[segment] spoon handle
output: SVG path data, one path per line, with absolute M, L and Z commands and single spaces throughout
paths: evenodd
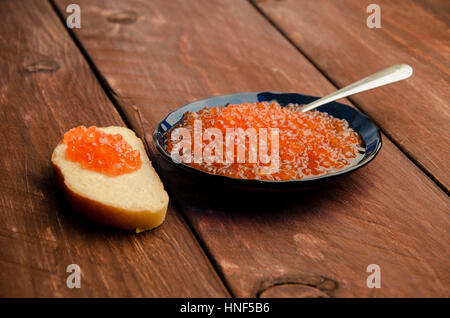
M 399 65 L 394 65 L 367 77 L 345 87 L 333 93 L 301 107 L 299 111 L 305 112 L 330 102 L 361 92 L 409 78 L 412 75 L 413 71 L 412 67 L 406 64 L 397 64 Z

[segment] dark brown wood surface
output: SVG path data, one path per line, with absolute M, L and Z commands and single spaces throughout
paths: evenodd
M 29 1 L 0 1 L 0 42 L 0 147 L 1 151 L 0 164 L 0 297 L 85 296 L 135 297 L 144 296 L 192 296 L 196 297 L 227 296 L 227 292 L 183 218 L 171 205 L 164 225 L 156 230 L 138 235 L 104 228 L 75 216 L 57 190 L 53 181 L 50 164 L 51 153 L 65 131 L 77 125 L 125 125 L 49 3 L 44 0 Z M 73 262 L 82 268 L 81 289 L 68 289 L 66 267 Z
M 449 127 L 450 119 L 450 35 L 449 31 L 450 15 L 450 1 L 440 0 L 429 1 L 421 0 L 382 0 L 378 1 L 364 0 L 289 0 L 277 1 L 255 0 L 256 4 L 283 33 L 315 64 L 339 87 L 343 87 L 365 76 L 394 64 L 405 63 L 410 64 L 414 69 L 414 75 L 406 81 L 356 95 L 351 98 L 360 108 L 371 116 L 398 145 L 448 191 L 450 186 L 450 131 Z M 368 4 L 377 3 L 381 9 L 381 29 L 369 29 L 366 24 L 366 20 L 370 13 L 366 12 Z
M 200 182 L 174 170 L 161 160 L 152 148 L 151 133 L 156 123 L 170 111 L 190 101 L 214 95 L 243 91 L 260 91 L 264 90 L 293 91 L 322 96 L 336 88 L 247 1 L 181 1 L 78 1 L 83 11 L 83 28 L 73 31 L 136 131 L 146 137 L 161 176 L 168 186 L 171 197 L 186 215 L 234 296 L 282 297 L 287 296 L 311 297 L 328 296 L 450 296 L 449 250 L 449 200 L 446 194 L 395 146 L 386 137 L 380 155 L 370 165 L 335 184 L 310 192 L 272 195 L 225 191 Z M 366 267 L 374 262 L 382 268 L 382 289 L 366 288 Z M 407 83 L 397 83 L 397 91 L 406 92 L 412 86 Z M 61 13 L 70 1 L 57 0 L 57 4 Z

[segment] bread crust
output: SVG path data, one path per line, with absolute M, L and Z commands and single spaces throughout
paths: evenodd
M 136 230 L 137 233 L 152 229 L 162 224 L 164 220 L 167 209 L 168 203 L 158 211 L 139 211 L 139 212 L 127 210 L 111 206 L 90 199 L 80 195 L 68 187 L 64 180 L 64 176 L 59 167 L 52 161 L 54 175 L 56 182 L 65 195 L 70 205 L 76 212 L 86 218 L 98 223 L 112 227 L 127 230 Z

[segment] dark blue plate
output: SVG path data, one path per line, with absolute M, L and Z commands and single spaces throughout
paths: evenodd
M 382 144 L 380 133 L 375 124 L 365 115 L 350 106 L 335 102 L 329 103 L 318 108 L 319 111 L 325 112 L 337 118 L 345 119 L 350 125 L 359 135 L 365 148 L 365 152 L 359 161 L 354 163 L 345 169 L 315 177 L 310 177 L 298 180 L 276 181 L 272 181 L 241 179 L 207 173 L 182 163 L 178 163 L 172 160 L 170 153 L 166 150 L 167 132 L 173 127 L 180 122 L 186 112 L 196 112 L 206 107 L 212 107 L 217 106 L 222 107 L 231 104 L 237 104 L 248 102 L 277 101 L 280 105 L 284 106 L 290 103 L 299 104 L 307 104 L 319 98 L 317 97 L 293 93 L 259 92 L 261 93 L 239 93 L 212 97 L 207 99 L 196 101 L 183 106 L 171 112 L 157 125 L 153 134 L 153 140 L 156 147 L 163 157 L 176 167 L 208 179 L 215 184 L 234 187 L 242 189 L 259 190 L 281 190 L 286 189 L 297 190 L 314 187 L 334 180 L 355 170 L 360 168 L 373 160 L 381 148 Z

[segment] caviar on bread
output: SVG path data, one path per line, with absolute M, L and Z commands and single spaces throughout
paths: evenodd
M 56 146 L 51 160 L 57 182 L 64 192 L 70 204 L 76 212 L 93 221 L 109 226 L 139 232 L 157 227 L 164 221 L 169 199 L 167 194 L 145 151 L 144 145 L 134 132 L 124 127 L 110 127 L 102 128 L 81 126 L 68 131 L 61 142 Z

